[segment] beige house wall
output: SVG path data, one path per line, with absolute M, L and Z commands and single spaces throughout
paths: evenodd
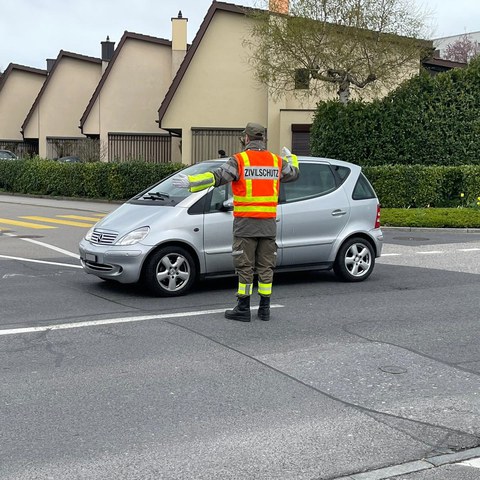
M 197 159 L 192 159 L 192 128 L 242 128 L 250 121 L 260 123 L 266 126 L 268 133 L 268 148 L 280 154 L 282 146 L 291 146 L 291 123 L 288 127 L 285 123 L 287 116 L 282 111 L 294 109 L 300 111 L 294 116 L 300 120 L 294 123 L 310 123 L 311 113 L 320 98 L 306 95 L 297 98 L 293 93 L 277 98 L 269 95 L 267 88 L 256 81 L 248 61 L 249 53 L 243 42 L 250 34 L 250 20 L 247 16 L 217 10 L 172 100 L 162 121 L 162 127 L 168 129 L 182 129 L 182 162 L 188 164 Z M 324 99 L 332 95 L 326 90 Z
M 9 75 L 0 93 L 0 140 L 9 140 L 22 141 L 21 127 L 37 96 L 47 76 L 14 68 Z
M 108 133 L 147 133 L 158 134 L 163 132 L 158 127 L 158 99 L 163 98 L 171 82 L 171 47 L 132 38 L 128 38 L 115 61 L 113 67 L 100 91 L 96 100 L 83 126 L 83 134 L 100 134 L 102 156 L 108 159 Z M 180 161 L 178 144 L 180 140 L 174 139 L 172 143 L 172 161 Z
M 79 121 L 100 79 L 102 67 L 100 63 L 85 61 L 69 57 L 62 57 L 58 62 L 46 88 L 36 108 L 25 129 L 24 138 L 39 138 L 39 154 L 42 158 L 47 156 L 46 137 L 55 137 L 84 138 L 79 129 Z
M 242 40 L 248 32 L 248 20 L 245 16 L 220 11 L 216 13 L 178 88 L 162 121 L 162 128 L 182 129 L 182 162 L 188 164 L 192 163 L 192 127 L 220 128 L 240 128 L 250 121 L 267 124 L 268 101 L 266 90 L 255 83 L 247 63 L 247 53 L 242 46 Z
M 240 128 L 250 121 L 261 123 L 267 127 L 268 135 L 268 148 L 275 152 L 280 152 L 283 146 L 291 147 L 292 141 L 292 124 L 311 124 L 313 120 L 313 113 L 319 100 L 337 99 L 336 88 L 326 84 L 322 85 L 323 95 L 309 96 L 308 91 L 292 92 L 278 98 L 271 96 L 265 87 L 256 82 L 251 68 L 248 62 L 249 53 L 244 44 L 244 39 L 250 36 L 250 24 L 253 20 L 243 15 L 221 10 L 216 11 L 181 82 L 175 92 L 161 121 L 162 129 L 182 129 L 182 163 L 189 164 L 200 159 L 192 159 L 192 128 Z M 419 61 L 405 68 L 395 85 L 378 85 L 375 90 L 351 90 L 351 99 L 360 98 L 367 100 L 384 95 L 403 81 L 419 71 Z

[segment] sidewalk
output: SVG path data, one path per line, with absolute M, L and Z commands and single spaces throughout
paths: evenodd
M 15 194 L 15 195 L 3 193 L 0 192 L 0 203 L 9 203 L 26 205 L 43 206 L 61 208 L 67 208 L 79 210 L 90 211 L 101 213 L 108 213 L 119 207 L 124 202 L 120 201 L 113 201 L 94 199 L 75 199 L 64 197 L 54 197 L 26 195 Z M 61 202 L 65 202 L 66 205 L 60 205 Z
M 383 480 L 392 479 L 407 480 L 410 478 L 410 474 L 414 474 L 420 472 L 430 472 L 429 479 L 448 480 L 462 480 L 463 476 L 456 477 L 446 476 L 445 472 L 439 470 L 440 468 L 447 465 L 452 465 L 467 466 L 475 469 L 470 472 L 473 476 L 467 478 L 480 478 L 480 447 L 474 448 L 449 454 L 440 455 L 433 457 L 371 471 L 338 478 L 334 480 Z M 439 476 L 437 478 L 437 471 Z M 421 478 L 416 476 L 415 478 Z

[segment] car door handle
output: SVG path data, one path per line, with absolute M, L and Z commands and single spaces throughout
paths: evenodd
M 331 212 L 332 217 L 333 216 L 341 216 L 346 214 L 347 212 L 343 210 L 338 209 Z

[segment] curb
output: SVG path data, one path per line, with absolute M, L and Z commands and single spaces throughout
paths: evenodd
M 385 226 L 381 226 L 381 231 L 393 231 L 416 232 L 424 232 L 426 233 L 431 232 L 463 233 L 480 233 L 480 228 L 457 228 L 443 227 L 445 228 L 440 227 L 436 228 L 418 227 L 403 227 Z
M 413 473 L 439 467 L 444 465 L 453 464 L 480 456 L 480 447 L 474 448 L 454 453 L 440 455 L 420 460 L 392 466 L 367 472 L 354 474 L 336 478 L 335 480 L 385 480 L 400 475 Z

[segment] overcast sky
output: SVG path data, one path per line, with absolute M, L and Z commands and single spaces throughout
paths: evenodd
M 188 21 L 188 42 L 192 41 L 207 11 L 211 4 L 211 0 L 0 0 L 1 29 L 0 52 L 0 70 L 4 70 L 11 63 L 46 69 L 46 58 L 56 58 L 60 50 L 97 57 L 101 57 L 101 43 L 108 35 L 117 45 L 125 30 L 132 32 L 171 39 L 171 18 L 176 17 L 180 9 Z M 434 28 L 433 38 L 480 31 L 480 0 L 415 0 L 421 6 L 432 12 L 431 22 Z M 259 6 L 261 0 L 235 0 L 228 2 L 248 6 Z

